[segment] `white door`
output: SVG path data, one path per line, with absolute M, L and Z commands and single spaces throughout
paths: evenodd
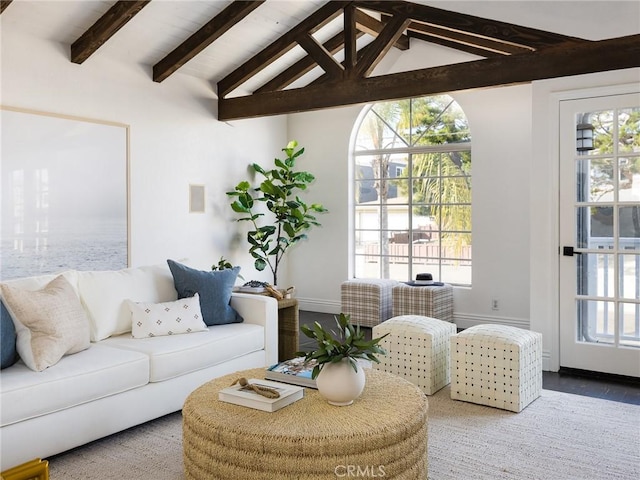
M 560 292 L 560 366 L 629 376 L 640 377 L 640 93 L 562 101 L 560 107 Z

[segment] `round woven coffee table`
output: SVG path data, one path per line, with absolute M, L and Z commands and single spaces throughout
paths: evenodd
M 418 387 L 403 379 L 385 372 L 371 369 L 366 370 L 367 381 L 363 394 L 351 406 L 339 407 L 330 405 L 313 389 L 306 388 L 303 399 L 272 413 L 218 401 L 218 391 L 228 386 L 239 377 L 264 379 L 264 368 L 242 371 L 216 379 L 203 385 L 190 394 L 183 407 L 183 442 L 185 474 L 187 479 L 210 480 L 247 480 L 252 479 L 285 480 L 311 480 L 362 477 L 415 480 L 427 478 L 427 398 Z

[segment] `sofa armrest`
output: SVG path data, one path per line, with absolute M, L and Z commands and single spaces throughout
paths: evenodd
M 265 330 L 265 336 L 266 366 L 272 365 L 278 362 L 278 306 L 277 301 L 274 297 L 243 293 L 233 293 L 230 304 L 244 319 L 246 323 L 258 324 L 263 326 Z

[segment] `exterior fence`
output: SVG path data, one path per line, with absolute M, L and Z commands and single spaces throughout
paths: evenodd
M 388 258 L 391 263 L 403 263 L 405 264 L 409 262 L 409 253 L 411 248 L 412 264 L 422 264 L 438 263 L 439 258 L 443 260 L 439 263 L 446 264 L 470 264 L 472 256 L 472 246 L 469 245 L 458 248 L 437 243 L 420 243 L 411 244 L 401 243 L 388 243 Z M 370 262 L 375 262 L 379 261 L 380 253 L 380 244 L 369 244 L 364 246 L 365 257 L 365 261 Z

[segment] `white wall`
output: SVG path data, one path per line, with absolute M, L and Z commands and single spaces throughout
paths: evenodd
M 461 92 L 452 95 L 459 103 L 469 119 L 472 138 L 473 252 L 473 287 L 455 289 L 456 322 L 463 327 L 489 321 L 528 326 L 529 306 L 529 263 L 528 184 L 531 146 L 531 85 L 522 85 L 503 88 Z M 306 197 L 325 204 L 331 212 L 321 217 L 323 227 L 309 233 L 309 241 L 292 248 L 289 263 L 290 283 L 295 284 L 302 308 L 337 314 L 340 306 L 340 283 L 354 275 L 349 269 L 350 257 L 348 250 L 350 230 L 348 223 L 351 205 L 349 194 L 349 141 L 358 115 L 363 107 L 349 107 L 289 116 L 289 137 L 297 139 L 306 149 L 301 166 L 315 174 L 316 181 Z M 438 59 L 445 49 L 438 47 L 412 47 L 390 71 L 415 63 L 425 63 L 424 59 Z M 491 298 L 499 299 L 500 307 L 498 311 L 491 310 Z
M 243 266 L 245 272 L 253 269 L 245 247 L 244 237 L 239 241 L 234 234 L 238 227 L 224 193 L 246 177 L 246 166 L 253 161 L 269 163 L 286 143 L 286 116 L 224 123 L 216 121 L 216 98 L 208 82 L 177 73 L 161 84 L 151 82 L 151 69 L 125 61 L 115 62 L 97 53 L 80 66 L 69 62 L 68 46 L 22 34 L 2 25 L 2 80 L 0 101 L 3 105 L 130 124 L 130 202 L 131 262 L 133 266 L 163 262 L 168 258 L 188 258 L 196 265 L 207 268 L 222 255 Z M 189 183 L 206 185 L 206 214 L 190 214 L 188 200 Z

